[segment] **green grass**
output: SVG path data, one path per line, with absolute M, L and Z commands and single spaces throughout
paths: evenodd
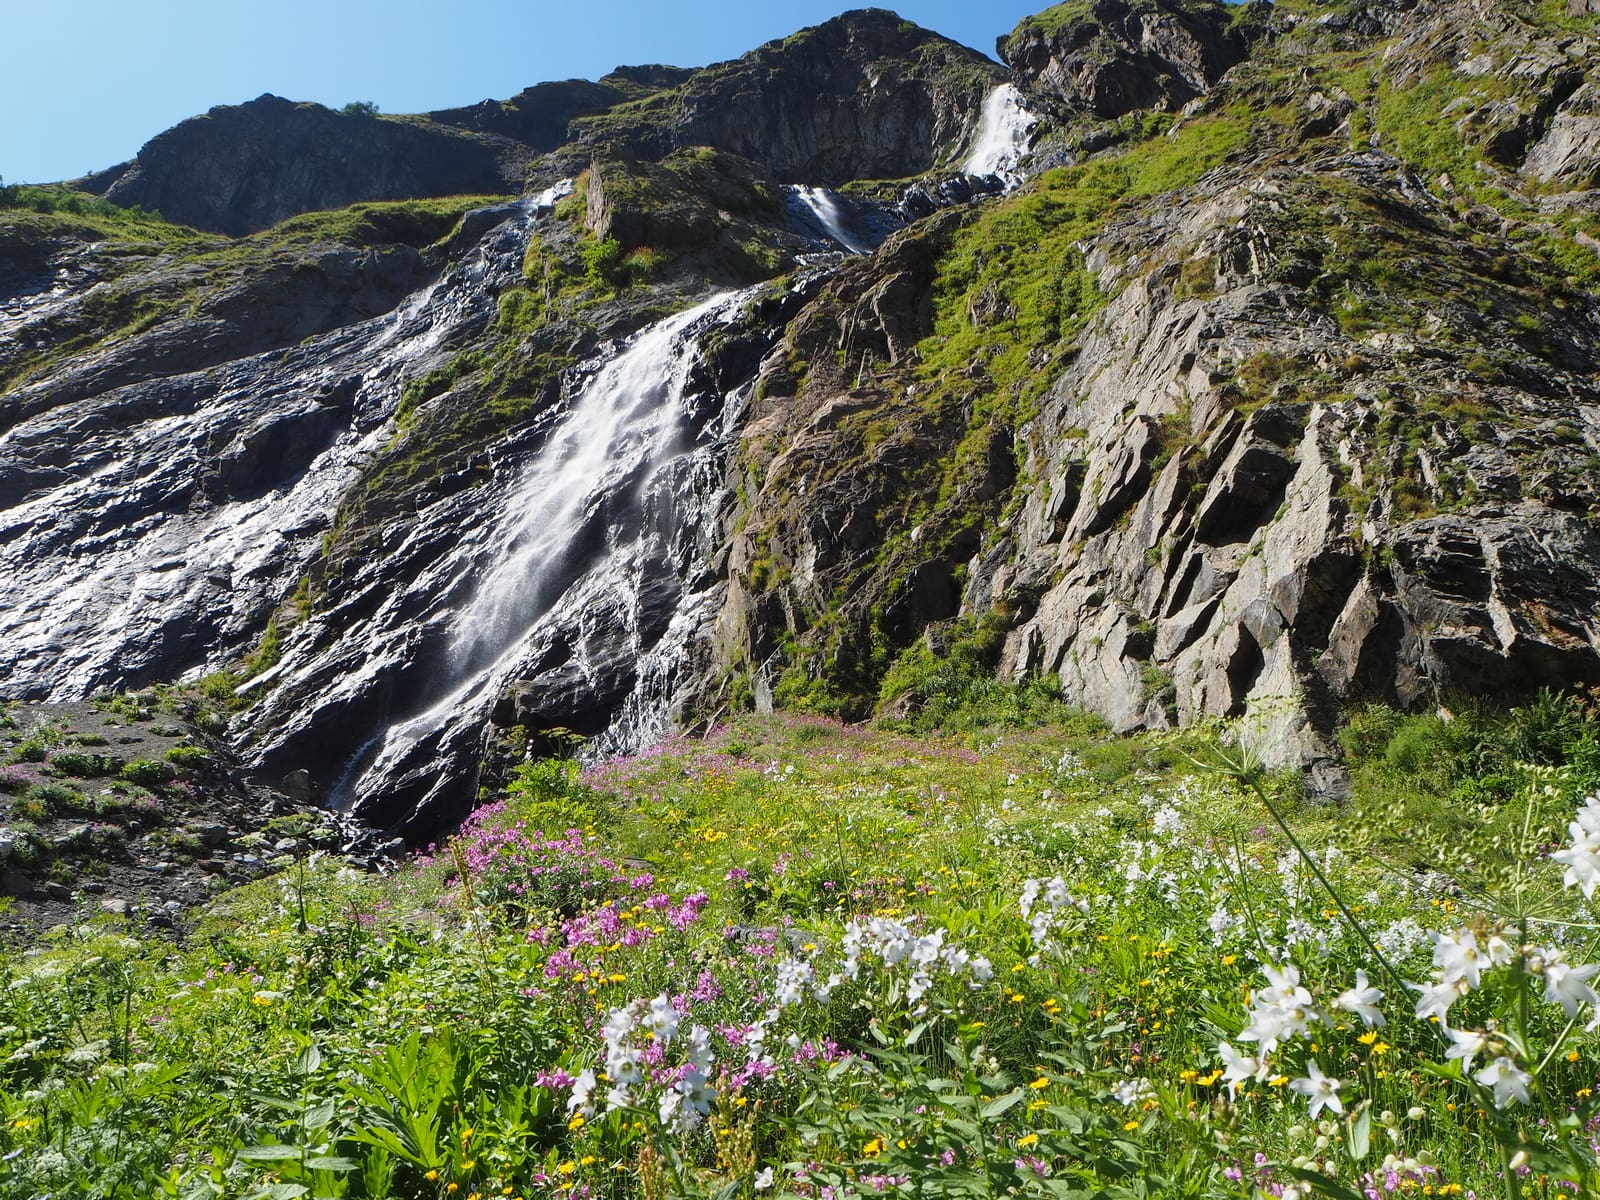
M 1455 1029 L 1499 1019 L 1518 1047 L 1492 1050 L 1536 1077 L 1526 1102 L 1504 1106 L 1442 1055 L 1446 1044 L 1392 977 L 1429 978 L 1432 931 L 1485 937 L 1509 919 L 1518 941 L 1548 946 L 1585 907 L 1546 857 L 1582 797 L 1600 784 L 1600 721 L 1582 705 L 1551 696 L 1515 713 L 1440 719 L 1369 709 L 1346 732 L 1356 794 L 1346 806 L 1308 799 L 1293 776 L 1269 776 L 1217 747 L 1215 730 L 1122 739 L 1071 713 L 1020 725 L 987 700 L 910 731 L 787 715 L 751 719 L 585 770 L 563 760 L 528 761 L 454 842 L 387 879 L 312 859 L 221 898 L 184 945 L 147 940 L 112 922 L 62 932 L 33 952 L 0 954 L 0 1186 L 17 1195 L 463 1198 L 581 1193 L 610 1197 L 812 1195 L 823 1186 L 875 1194 L 1230 1197 L 1300 1179 L 1330 1198 L 1391 1171 L 1436 1195 L 1504 1195 L 1496 1138 L 1505 1138 L 1552 1181 L 1598 1182 L 1587 1136 L 1600 1044 L 1507 967 L 1492 967 L 1449 1011 Z M 1273 1069 L 1229 1087 L 1220 1042 L 1244 1054 L 1248 1004 L 1270 963 L 1291 964 L 1326 1020 L 1273 1051 Z M 603 1022 L 620 1030 L 648 1016 L 651 997 L 680 997 L 670 1021 L 615 1037 L 614 1083 L 637 1052 L 659 1069 L 616 1107 L 571 1081 L 606 1067 Z M 692 1060 L 692 1026 L 705 1027 L 706 1117 L 670 1088 Z M 1316 1074 L 1338 1080 L 1339 1111 L 1309 1112 L 1291 1083 Z M 1338 1003 L 1361 969 L 1388 1024 L 1376 1029 Z M 1569 962 L 1593 957 L 1591 934 L 1566 936 Z
M 37 239 L 66 236 L 107 238 L 111 240 L 178 244 L 212 239 L 194 230 L 165 221 L 159 214 L 138 207 L 124 208 L 93 195 L 59 185 L 0 185 L 0 248 Z

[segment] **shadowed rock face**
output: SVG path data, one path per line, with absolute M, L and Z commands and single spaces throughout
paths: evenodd
M 638 126 L 624 133 L 646 147 L 709 145 L 736 153 L 760 164 L 781 181 L 835 186 L 853 179 L 905 178 L 940 166 L 942 155 L 960 147 L 990 89 L 1005 79 L 1000 68 L 977 53 L 878 9 L 849 13 L 780 42 L 770 43 L 738 60 L 699 71 L 677 92 L 676 111 L 656 134 Z
M 154 209 L 173 222 L 236 236 L 260 230 L 299 213 L 343 207 L 356 202 L 515 191 L 521 187 L 530 151 L 507 138 L 373 116 L 350 115 L 266 94 L 243 105 L 217 107 L 150 140 L 131 164 L 92 176 L 84 184 L 116 204 Z
M 1047 109 L 1064 116 L 1086 113 L 1101 119 L 1117 118 L 1138 110 L 1173 111 L 1205 92 L 1248 54 L 1248 42 L 1235 21 L 1239 13 L 1216 0 L 1191 0 L 1153 5 L 1120 0 L 1094 0 L 1083 17 L 1054 27 L 1031 18 L 997 43 L 998 54 L 1024 79 L 1030 94 Z

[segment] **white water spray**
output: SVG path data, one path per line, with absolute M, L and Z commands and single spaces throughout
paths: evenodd
M 786 185 L 785 189 L 792 198 L 801 224 L 822 235 L 854 254 L 866 254 L 872 251 L 873 245 L 850 230 L 846 222 L 846 216 L 836 194 L 826 188 L 803 185 Z
M 974 176 L 997 176 L 1009 187 L 1015 187 L 1023 178 L 1018 165 L 1028 149 L 1036 118 L 1024 106 L 1020 93 L 1014 85 L 1007 83 L 999 86 L 990 92 L 984 103 L 978 135 L 961 169 L 966 174 Z
M 525 669 L 536 631 L 562 600 L 574 598 L 622 611 L 637 610 L 639 580 L 662 566 L 646 561 L 661 552 L 659 529 L 647 529 L 640 513 L 668 510 L 667 523 L 695 520 L 697 514 L 673 512 L 677 479 L 710 450 L 687 444 L 693 431 L 684 393 L 698 354 L 698 326 L 732 318 L 749 293 L 720 294 L 642 331 L 595 373 L 514 486 L 507 490 L 477 537 L 477 561 L 489 564 L 470 601 L 452 617 L 445 668 L 435 674 L 425 710 L 388 728 L 365 747 L 338 788 L 342 799 L 371 795 L 433 756 L 454 731 L 476 727 L 506 684 Z M 670 697 L 634 698 L 629 703 L 632 723 L 652 725 L 639 709 Z

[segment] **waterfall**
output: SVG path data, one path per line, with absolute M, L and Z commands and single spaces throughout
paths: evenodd
M 802 185 L 784 185 L 791 218 L 803 231 L 817 240 L 831 242 L 854 254 L 867 254 L 874 248 L 873 243 L 864 239 L 847 226 L 847 218 L 836 194 L 825 188 Z
M 685 646 L 711 591 L 705 573 L 721 491 L 719 441 L 732 427 L 735 399 L 695 396 L 690 386 L 700 338 L 712 325 L 729 321 L 753 292 L 722 293 L 639 332 L 593 373 L 518 477 L 489 495 L 480 529 L 463 531 L 463 553 L 454 569 L 476 575 L 470 598 L 449 615 L 443 653 L 408 716 L 383 728 L 353 759 L 336 791 L 335 802 L 358 805 L 401 784 L 433 794 L 470 769 L 490 710 L 509 683 L 518 679 L 549 688 L 558 701 L 581 697 L 608 747 L 626 749 L 662 729 L 685 663 Z
M 376 297 L 363 296 L 348 321 L 285 347 L 273 342 L 235 358 L 152 374 L 115 367 L 116 355 L 148 353 L 159 367 L 167 361 L 131 338 L 100 353 L 117 385 L 95 391 L 67 376 L 56 387 L 84 386 L 91 394 L 63 404 L 42 388 L 31 411 L 0 434 L 0 693 L 72 702 L 128 679 L 171 678 L 193 667 L 196 650 L 238 648 L 266 620 L 266 597 L 288 595 L 317 559 L 328 518 L 367 462 L 393 436 L 390 423 L 404 379 L 439 360 L 441 345 L 494 319 L 496 290 L 517 277 L 534 216 L 527 203 L 511 203 L 466 214 L 484 232 L 452 268 L 396 299 L 392 310 L 372 317 L 361 313 Z M 55 468 L 52 446 L 71 447 L 70 468 Z M 329 304 L 345 302 L 335 288 Z
M 1011 188 L 1023 180 L 1018 165 L 1028 149 L 1036 118 L 1024 107 L 1020 91 L 1008 82 L 993 89 L 985 100 L 978 134 L 961 169 L 967 175 L 999 177 Z

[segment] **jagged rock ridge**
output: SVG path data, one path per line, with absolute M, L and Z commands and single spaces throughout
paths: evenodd
M 80 187 L 122 205 L 153 209 L 176 223 L 236 235 L 259 231 L 297 214 L 365 201 L 519 192 L 532 170 L 545 182 L 581 169 L 595 153 L 656 160 L 687 147 L 705 146 L 741 155 L 783 182 L 836 185 L 855 179 L 904 178 L 925 172 L 960 149 L 986 93 L 1004 74 L 986 58 L 881 9 L 849 13 L 733 60 L 697 70 L 661 66 L 620 68 L 596 82 L 575 80 L 538 84 L 507 100 L 401 118 L 332 110 L 267 94 L 243 105 L 217 107 L 152 139 L 134 160 L 76 181 Z M 552 165 L 540 157 L 564 147 Z
M 843 273 L 790 330 L 788 358 L 769 365 L 767 404 L 747 424 L 744 486 L 753 498 L 735 533 L 730 591 L 718 631 L 724 655 L 758 671 L 782 698 L 851 706 L 917 699 L 874 695 L 882 652 L 933 626 L 935 652 L 966 625 L 984 629 L 1003 675 L 1058 672 L 1066 695 L 1125 729 L 1212 717 L 1247 717 L 1272 758 L 1330 766 L 1329 733 L 1349 705 L 1373 698 L 1415 707 L 1467 694 L 1514 700 L 1544 687 L 1600 684 L 1599 347 L 1593 219 L 1560 222 L 1592 207 L 1594 22 L 1554 29 L 1497 9 L 1493 49 L 1474 58 L 1484 6 L 1449 3 L 1347 5 L 1317 16 L 1266 6 L 1099 1 L 1049 10 L 1000 43 L 1038 109 L 1057 118 L 1040 156 L 1070 170 L 1035 187 L 1057 210 L 1020 198 L 990 224 L 927 221 L 878 254 L 870 272 Z M 1066 270 L 1078 246 L 1103 306 L 1077 330 L 1036 333 L 1022 368 L 993 340 L 962 368 L 925 369 L 942 340 L 1036 317 L 1030 261 L 1048 241 L 1014 254 L 1010 239 L 1046 238 L 1077 219 L 1089 241 L 1056 240 Z M 1475 204 L 1426 154 L 1409 111 L 1378 93 L 1380 83 L 1446 108 L 1464 142 L 1454 166 L 1510 211 Z M 1367 49 L 1373 75 L 1361 99 L 1318 77 L 1317 53 Z M 1140 199 L 1142 180 L 1187 155 L 1220 162 L 1180 194 Z M 1183 113 L 1167 136 L 1121 152 L 1133 109 Z M 1106 220 L 1064 217 L 1084 194 L 1122 201 Z M 1110 144 L 1100 163 L 1133 162 L 1124 178 L 1072 166 Z M 1011 413 L 980 418 L 995 394 L 1016 396 Z M 1547 193 L 1552 161 L 1572 167 Z M 981 255 L 1011 264 L 984 276 Z M 975 267 L 948 270 L 968 246 Z M 846 346 L 847 371 L 826 363 Z

